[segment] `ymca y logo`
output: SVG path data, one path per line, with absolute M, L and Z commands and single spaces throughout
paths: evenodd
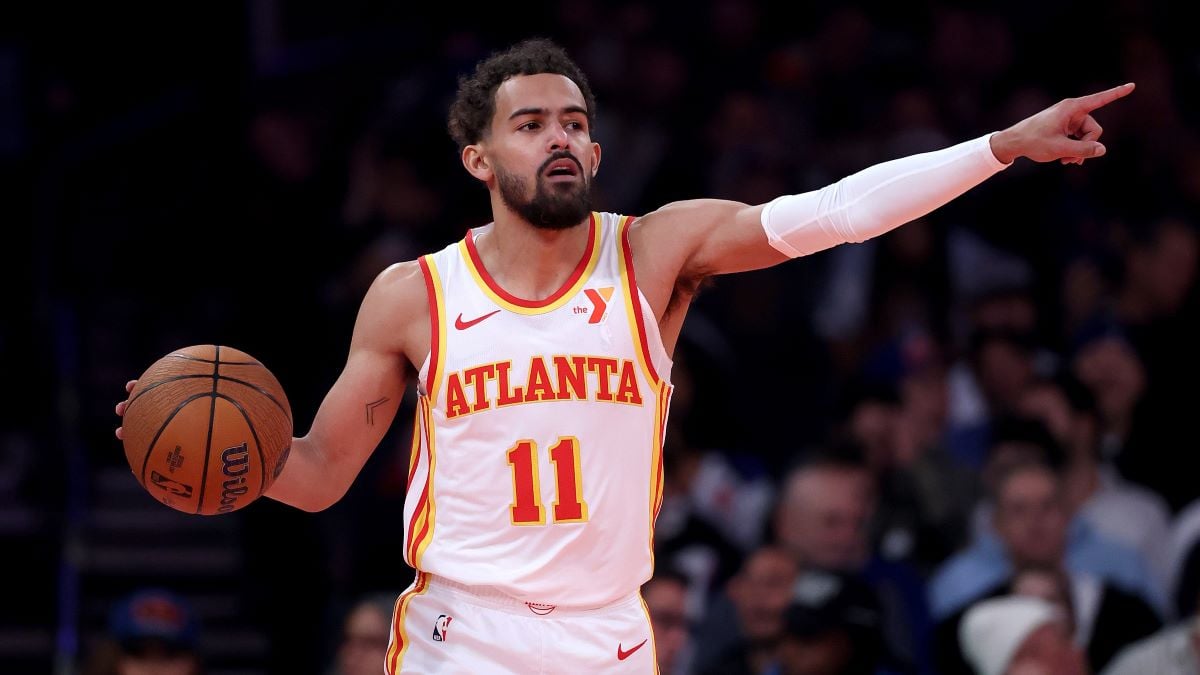
M 583 291 L 592 304 L 592 311 L 588 312 L 584 307 L 584 313 L 590 313 L 588 324 L 595 324 L 600 323 L 603 319 L 615 287 L 604 287 L 598 289 L 588 288 Z

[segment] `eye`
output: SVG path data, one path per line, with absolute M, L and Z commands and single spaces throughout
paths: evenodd
M 536 130 L 540 126 L 536 121 L 531 121 L 523 124 L 518 127 L 519 130 Z
M 565 126 L 570 129 L 582 130 L 584 127 L 583 123 L 579 121 L 568 121 Z

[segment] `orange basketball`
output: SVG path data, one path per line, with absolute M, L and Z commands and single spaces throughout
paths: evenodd
M 236 511 L 258 498 L 277 478 L 287 458 L 292 440 L 292 418 L 289 403 L 277 379 L 266 367 L 248 355 L 231 347 L 205 345 L 182 348 L 160 359 L 141 375 L 131 393 L 123 420 L 123 443 L 129 465 L 142 486 L 161 503 L 183 512 L 210 515 Z

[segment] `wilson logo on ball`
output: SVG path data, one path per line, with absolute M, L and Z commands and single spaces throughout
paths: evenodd
M 222 453 L 222 471 L 224 475 L 232 478 L 222 483 L 221 506 L 216 510 L 220 513 L 225 513 L 233 510 L 239 497 L 247 494 L 248 490 L 245 484 L 244 474 L 248 471 L 248 456 L 247 443 L 225 449 Z

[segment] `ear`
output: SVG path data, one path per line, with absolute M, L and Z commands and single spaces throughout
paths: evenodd
M 593 157 L 591 174 L 594 179 L 597 174 L 601 159 L 601 145 L 597 142 L 592 142 L 591 147 Z
M 473 144 L 465 147 L 462 151 L 461 156 L 461 160 L 465 169 L 474 177 L 482 182 L 487 183 L 494 177 L 494 173 L 486 156 L 482 144 Z

